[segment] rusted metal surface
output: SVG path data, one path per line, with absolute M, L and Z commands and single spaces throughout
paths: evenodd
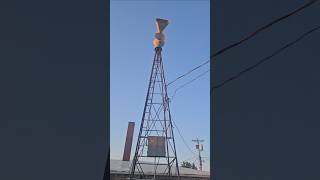
M 161 136 L 149 136 L 148 139 L 148 145 L 147 156 L 150 157 L 166 157 L 165 146 L 165 137 Z

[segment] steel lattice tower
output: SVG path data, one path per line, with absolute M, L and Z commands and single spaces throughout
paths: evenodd
M 158 32 L 156 34 L 156 39 L 154 40 L 155 52 L 149 83 L 147 94 L 138 137 L 134 157 L 130 169 L 130 178 L 135 178 L 146 179 L 147 177 L 145 168 L 148 168 L 150 173 L 150 167 L 152 168 L 154 179 L 159 175 L 166 176 L 170 179 L 174 176 L 176 176 L 180 179 L 179 169 L 176 150 L 170 111 L 169 101 L 164 73 L 164 69 L 161 52 L 164 44 L 164 36 L 162 33 L 163 29 L 167 26 L 168 22 L 167 20 L 157 19 Z

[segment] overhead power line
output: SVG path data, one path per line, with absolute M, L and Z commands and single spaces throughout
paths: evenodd
M 304 5 L 289 13 L 272 21 L 269 23 L 259 28 L 252 33 L 248 35 L 239 41 L 232 44 L 222 49 L 210 56 L 210 59 L 216 56 L 221 54 L 230 49 L 237 46 L 246 41 L 247 41 L 255 36 L 259 33 L 267 29 L 277 23 L 288 18 L 289 17 L 296 14 L 305 9 L 309 7 L 315 3 L 319 1 L 320 0 L 312 0 L 310 1 Z
M 241 76 L 257 67 L 263 63 L 269 60 L 273 57 L 279 54 L 288 48 L 292 46 L 302 40 L 309 35 L 314 32 L 320 29 L 320 26 L 318 26 L 306 32 L 301 35 L 296 39 L 295 40 L 290 42 L 284 46 L 275 51 L 270 55 L 262 59 L 255 64 L 246 68 L 233 76 L 227 79 L 215 86 L 213 86 L 213 89 L 221 88 L 222 87 L 228 83 L 234 80 L 239 78 Z
M 175 89 L 174 93 L 173 94 L 170 99 L 172 102 L 172 100 L 175 96 L 178 90 L 182 89 L 182 88 L 196 80 L 203 76 L 209 72 L 211 71 L 209 70 L 208 70 L 204 72 L 199 75 L 193 79 L 187 82 Z
M 307 36 L 316 31 L 320 29 L 320 26 L 318 26 L 304 33 L 297 38 L 295 40 L 288 43 L 286 45 L 275 51 L 270 55 L 262 59 L 255 64 L 246 68 L 235 75 L 225 80 L 212 88 L 210 90 L 219 88 L 232 81 L 238 78 L 245 73 L 257 67 L 266 61 L 277 55 L 295 44 L 302 40 Z M 187 85 L 198 79 L 211 70 L 207 70 L 195 78 L 180 86 L 175 90 L 173 96 L 171 97 L 171 101 L 175 96 L 177 91 L 181 89 Z
M 176 124 L 174 120 L 171 121 L 174 123 L 174 128 L 175 126 L 180 136 L 183 141 L 183 142 L 187 148 L 192 154 L 196 155 L 196 154 L 189 146 L 186 142 L 182 134 L 181 133 L 181 132 Z
M 166 85 L 168 86 L 173 83 L 189 74 L 194 71 L 205 65 L 209 63 L 211 59 L 217 56 L 222 54 L 227 51 L 251 39 L 258 34 L 263 31 L 280 22 L 298 13 L 314 4 L 320 0 L 311 0 L 311 1 L 285 15 L 280 17 L 261 27 L 256 30 L 255 31 L 236 42 L 229 45 L 223 48 L 210 56 L 210 60 L 208 60 L 196 67 L 181 75 L 170 82 Z
M 178 77 L 174 80 L 167 84 L 167 86 L 168 86 L 178 80 L 185 76 L 198 69 L 207 64 L 207 63 L 211 60 L 207 61 L 194 68 L 190 70 L 184 74 Z

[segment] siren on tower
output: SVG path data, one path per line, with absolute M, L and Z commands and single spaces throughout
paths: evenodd
M 134 156 L 131 163 L 129 173 L 129 179 L 150 179 L 151 175 L 149 169 L 153 166 L 151 173 L 153 173 L 153 179 L 158 179 L 163 176 L 167 179 L 180 179 L 180 175 L 174 136 L 169 101 L 165 79 L 163 62 L 161 53 L 165 38 L 163 31 L 169 23 L 167 20 L 157 18 L 156 21 L 157 32 L 155 33 L 154 46 L 155 55 L 154 56 L 151 74 L 143 112 Z M 145 165 L 149 166 L 148 169 Z
M 156 22 L 157 32 L 155 34 L 155 38 L 153 42 L 153 44 L 155 48 L 160 47 L 162 47 L 164 44 L 165 39 L 165 35 L 162 33 L 163 31 L 169 23 L 169 21 L 164 19 L 156 18 Z

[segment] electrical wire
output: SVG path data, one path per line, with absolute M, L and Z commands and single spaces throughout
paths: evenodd
M 318 26 L 306 32 L 293 41 L 287 44 L 274 52 L 270 55 L 262 59 L 255 64 L 241 71 L 235 75 L 225 80 L 212 88 L 212 89 L 216 89 L 221 87 L 228 83 L 229 82 L 234 80 L 238 78 L 245 73 L 257 67 L 261 64 L 268 60 L 277 55 L 288 48 L 292 46 L 303 39 L 307 36 L 316 31 L 320 29 L 320 26 Z M 175 90 L 173 96 L 172 94 L 171 101 L 175 96 L 177 91 L 189 84 L 198 79 L 211 70 L 208 70 L 206 71 L 190 81 L 180 86 Z
M 198 69 L 210 62 L 210 60 L 207 61 L 194 68 L 190 70 L 186 73 L 178 77 L 166 85 L 168 86 L 178 80 L 185 76 Z
M 280 17 L 261 27 L 256 30 L 250 34 L 246 36 L 238 41 L 223 48 L 210 56 L 210 60 L 208 60 L 196 67 L 181 75 L 170 82 L 166 85 L 168 86 L 173 83 L 189 74 L 194 71 L 205 65 L 209 63 L 211 59 L 239 45 L 251 39 L 258 34 L 263 31 L 280 22 L 292 16 L 309 7 L 319 1 L 320 0 L 311 0 L 309 2 L 285 15 Z
M 228 46 L 224 48 L 223 48 L 212 55 L 211 54 L 210 59 L 219 55 L 222 54 L 228 50 L 233 48 L 249 40 L 261 32 L 275 24 L 299 12 L 315 3 L 319 1 L 320 0 L 312 0 L 299 8 L 279 18 L 274 20 L 266 25 L 263 26 L 239 41 Z M 261 64 L 265 62 L 298 42 L 303 39 L 308 35 L 314 32 L 319 29 L 320 29 L 320 26 L 317 27 L 301 35 L 300 37 L 284 46 L 276 51 L 270 55 L 264 58 L 257 63 L 249 67 L 228 79 L 217 85 L 217 86 L 212 87 L 210 91 L 211 93 L 212 89 L 216 89 L 221 87 L 230 82 L 238 78 L 245 73 L 257 67 Z M 211 61 L 209 60 L 205 62 L 194 68 L 190 70 L 184 74 L 176 78 L 172 81 L 167 84 L 167 86 L 168 86 L 180 79 L 186 76 L 196 70 L 209 63 Z M 175 90 L 174 94 L 171 99 L 172 100 L 178 90 L 189 84 L 197 79 L 201 77 L 205 74 L 211 70 L 207 70 L 207 71 L 201 74 L 195 78 L 188 82 L 182 85 Z M 195 154 L 188 145 L 182 135 L 178 127 L 175 122 L 176 121 L 172 121 L 177 129 L 179 134 L 183 141 L 183 142 L 188 149 L 192 154 Z
M 257 29 L 257 30 L 250 34 L 245 37 L 239 41 L 232 44 L 222 49 L 210 56 L 210 59 L 216 56 L 221 54 L 230 49 L 237 46 L 246 41 L 247 41 L 252 38 L 259 33 L 263 31 L 277 23 L 293 15 L 294 15 L 310 6 L 319 1 L 320 0 L 312 0 L 310 1 L 304 5 L 289 13 L 281 17 L 276 19 L 265 25 Z
M 182 89 L 182 88 L 196 80 L 203 76 L 207 73 L 211 71 L 209 70 L 208 70 L 204 72 L 199 75 L 193 79 L 189 81 L 175 89 L 175 90 L 173 94 L 170 99 L 172 102 L 172 100 L 175 96 L 178 90 Z
M 232 81 L 238 78 L 248 71 L 252 70 L 260 65 L 265 62 L 269 60 L 273 57 L 279 54 L 290 47 L 294 45 L 305 38 L 306 37 L 314 32 L 315 32 L 320 29 L 320 26 L 318 26 L 306 32 L 301 35 L 296 39 L 288 43 L 284 46 L 274 52 L 270 55 L 262 59 L 255 64 L 247 68 L 233 76 L 227 79 L 221 83 L 216 86 L 212 87 L 215 89 L 223 87 L 223 86 Z M 172 100 L 178 90 L 182 88 L 186 85 L 189 84 L 197 79 L 201 77 L 205 74 L 211 70 L 208 70 L 206 71 L 190 81 L 182 85 L 176 89 L 174 94 L 171 99 Z M 175 121 L 172 120 L 172 121 L 177 129 L 179 134 L 183 141 L 183 142 L 192 154 L 196 155 L 196 153 L 191 150 L 191 149 L 186 142 L 181 133 L 181 132 L 175 122 Z
M 173 119 L 170 120 L 174 123 L 174 127 L 177 129 L 178 133 L 183 141 L 183 142 L 188 149 L 192 154 L 196 155 L 197 154 L 193 151 L 192 150 L 186 142 L 184 138 L 181 133 L 181 132 Z
M 254 69 L 263 63 L 269 60 L 273 57 L 279 54 L 288 48 L 294 45 L 312 33 L 320 29 L 320 26 L 318 26 L 306 32 L 301 35 L 296 39 L 295 40 L 290 42 L 284 46 L 275 51 L 270 55 L 262 59 L 255 64 L 251 66 L 250 66 L 243 70 L 239 72 L 235 75 L 225 80 L 212 88 L 213 89 L 221 88 L 222 87 L 228 83 L 238 78 L 247 72 L 248 72 Z

